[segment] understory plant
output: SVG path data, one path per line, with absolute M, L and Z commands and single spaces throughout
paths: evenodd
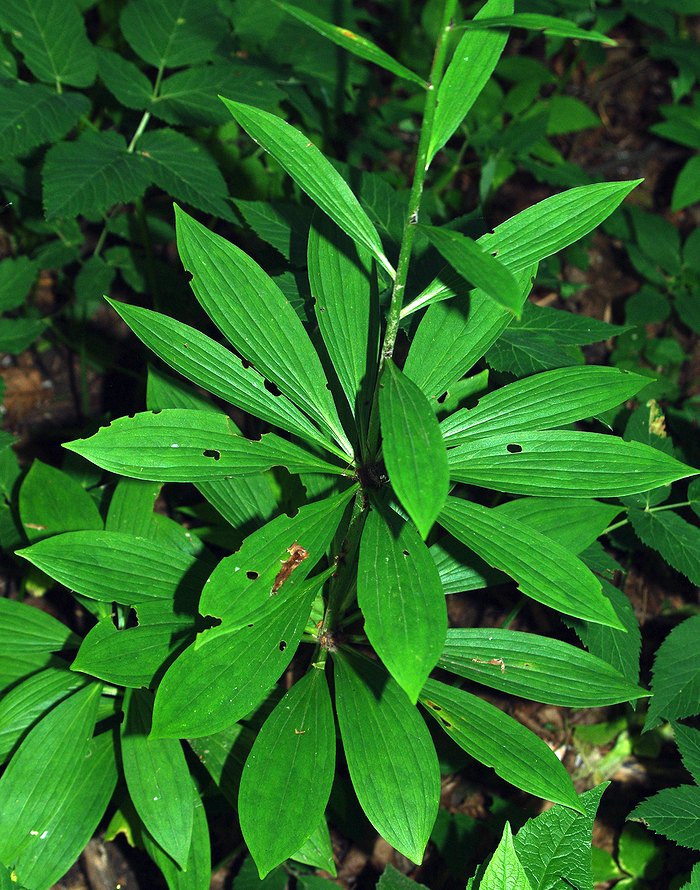
M 121 832 L 151 855 L 172 888 L 208 888 L 212 868 L 206 806 L 213 786 L 236 808 L 242 835 L 261 878 L 290 861 L 334 872 L 326 815 L 332 794 L 353 794 L 373 827 L 410 861 L 420 864 L 438 814 L 442 735 L 518 789 L 559 805 L 512 836 L 509 826 L 491 863 L 468 886 L 493 888 L 502 859 L 523 889 L 541 887 L 532 853 L 552 859 L 551 832 L 578 832 L 579 856 L 558 862 L 556 874 L 573 886 L 590 887 L 590 851 L 579 837 L 590 829 L 602 786 L 580 795 L 556 754 L 533 732 L 480 695 L 471 684 L 557 706 L 584 708 L 638 700 L 648 695 L 638 684 L 638 629 L 630 603 L 611 582 L 615 564 L 596 542 L 639 494 L 677 484 L 696 472 L 666 449 L 608 434 L 598 418 L 634 397 L 650 379 L 623 369 L 573 364 L 494 385 L 474 366 L 526 317 L 537 264 L 592 231 L 619 206 L 636 182 L 612 182 L 576 187 L 534 205 L 474 240 L 451 226 L 432 226 L 421 205 L 425 177 L 483 89 L 503 52 L 512 4 L 500 1 L 492 29 L 461 28 L 455 0 L 444 0 L 430 75 L 426 81 L 363 38 L 305 15 L 307 23 L 346 49 L 423 88 L 425 98 L 414 171 L 398 252 L 385 247 L 376 226 L 338 171 L 303 133 L 265 109 L 223 98 L 232 118 L 292 179 L 314 208 L 310 223 L 294 233 L 305 241 L 310 302 L 305 320 L 267 273 L 241 249 L 176 206 L 177 247 L 194 295 L 211 322 L 214 336 L 153 310 L 110 300 L 116 312 L 159 359 L 196 388 L 157 372 L 149 379 L 148 410 L 120 419 L 65 447 L 111 475 L 96 481 L 97 501 L 72 477 L 37 461 L 22 482 L 18 511 L 31 544 L 17 551 L 42 575 L 63 584 L 97 621 L 82 640 L 54 618 L 20 602 L 0 598 L 0 644 L 12 663 L 0 663 L 7 692 L 0 707 L 0 754 L 7 762 L 0 784 L 0 879 L 35 890 L 47 888 L 71 866 L 107 811 L 109 838 Z M 533 603 L 550 624 L 561 617 L 586 648 L 549 636 L 502 628 L 448 628 L 446 594 L 505 585 L 515 613 Z M 205 526 L 200 537 L 152 509 L 164 483 L 190 483 L 202 497 L 189 512 Z M 633 501 L 644 516 L 655 504 Z

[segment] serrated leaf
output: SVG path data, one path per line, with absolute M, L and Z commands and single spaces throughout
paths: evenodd
M 395 682 L 377 665 L 361 657 L 341 652 L 334 654 L 334 669 L 337 715 L 351 779 L 361 806 L 371 823 L 390 844 L 414 862 L 420 865 L 438 810 L 440 785 L 438 761 L 428 729 L 418 712 Z
M 258 440 L 249 440 L 240 435 L 226 415 L 203 410 L 167 409 L 158 413 L 145 412 L 116 420 L 90 438 L 63 446 L 105 469 L 135 478 L 157 481 L 208 482 L 220 477 L 246 476 L 262 472 L 274 466 L 285 466 L 291 472 L 318 472 L 345 475 L 345 468 L 328 463 L 296 445 L 273 434 L 266 434 Z
M 15 258 L 7 257 L 0 262 L 0 311 L 4 312 L 21 306 L 40 271 L 37 263 L 24 256 Z
M 604 434 L 572 431 L 552 431 L 540 432 L 522 431 L 511 435 L 501 434 L 477 439 L 448 451 L 450 478 L 455 481 L 492 488 L 509 493 L 554 497 L 616 497 L 648 490 L 695 474 L 696 470 L 651 447 Z
M 684 575 L 696 586 L 700 586 L 700 528 L 694 526 L 673 512 L 645 510 L 631 508 L 628 515 L 633 529 L 642 542 L 660 553 L 666 562 Z
M 58 142 L 77 124 L 81 116 L 89 111 L 89 102 L 83 94 L 73 93 L 58 94 L 42 84 L 19 84 L 0 87 L 0 154 L 6 158 L 25 155 L 39 145 Z M 41 126 L 36 125 L 37 120 L 41 120 Z
M 0 11 L 0 27 L 10 33 L 15 48 L 23 55 L 25 63 L 37 79 L 55 85 L 59 91 L 62 83 L 78 87 L 89 87 L 96 76 L 95 50 L 85 34 L 85 26 L 81 15 L 75 3 L 65 3 L 60 0 L 5 0 Z
M 75 142 L 55 144 L 47 153 L 43 169 L 43 198 L 47 219 L 68 218 L 83 214 L 93 215 L 104 213 L 115 204 L 129 202 L 141 196 L 151 182 L 142 159 L 128 152 L 124 138 L 116 132 L 85 130 Z
M 146 110 L 151 103 L 153 92 L 153 86 L 148 78 L 134 63 L 127 60 L 117 53 L 102 47 L 97 47 L 97 63 L 99 76 L 107 88 L 123 106 L 137 110 Z
M 698 647 L 700 643 L 700 616 L 694 616 L 684 621 L 672 630 L 658 649 L 654 660 L 652 687 L 653 696 L 651 700 L 644 729 L 648 731 L 661 723 L 661 717 L 670 720 L 677 720 L 700 713 L 700 663 L 697 657 Z
M 335 728 L 332 706 L 324 671 L 311 668 L 305 676 L 291 687 L 264 723 L 249 754 L 242 774 L 238 802 L 238 810 L 242 833 L 262 879 L 274 868 L 293 855 L 311 835 L 323 817 L 333 781 L 335 762 Z
M 95 502 L 77 481 L 65 473 L 36 459 L 23 481 L 19 494 L 19 513 L 28 539 L 33 542 L 60 532 L 88 529 L 95 530 L 103 529 L 103 521 Z
M 121 31 L 134 52 L 145 61 L 157 68 L 177 67 L 209 60 L 227 32 L 226 21 L 213 0 L 132 0 L 121 12 L 120 19 Z
M 639 804 L 627 818 L 640 820 L 655 832 L 685 847 L 700 851 L 700 787 L 687 785 L 674 788 L 666 788 Z
M 223 102 L 236 120 L 256 142 L 269 152 L 304 192 L 354 240 L 368 249 L 393 279 L 395 272 L 384 253 L 378 233 L 347 184 L 317 148 L 300 132 L 273 114 L 222 97 Z
M 347 29 L 335 26 L 312 14 L 294 5 L 279 2 L 276 4 L 288 13 L 337 45 L 357 56 L 375 64 L 406 80 L 416 83 L 425 88 L 429 85 L 418 75 L 397 61 L 371 41 L 366 38 Z
M 511 271 L 494 257 L 477 242 L 456 231 L 429 226 L 421 225 L 419 229 L 461 278 L 482 290 L 502 308 L 515 315 L 520 316 L 523 300 L 522 289 Z
M 508 35 L 495 32 L 482 34 L 464 34 L 456 48 L 438 89 L 437 104 L 428 153 L 427 162 L 431 162 L 438 150 L 444 146 L 462 122 L 491 76 L 504 49 Z M 507 15 L 513 12 L 513 0 L 488 0 L 474 18 L 474 22 L 496 15 Z
M 224 179 L 215 162 L 201 145 L 182 134 L 168 128 L 145 132 L 139 139 L 136 151 L 146 162 L 146 173 L 154 184 L 176 199 L 205 212 L 230 220 L 234 217 L 228 198 L 228 190 Z
M 0 653 L 11 653 L 15 658 L 21 653 L 43 653 L 58 652 L 67 648 L 76 648 L 80 640 L 65 625 L 49 614 L 24 602 L 2 597 L 0 601 Z
M 149 738 L 154 695 L 148 690 L 128 690 L 125 696 L 125 717 L 120 734 L 122 763 L 129 795 L 140 818 L 154 839 L 181 867 L 185 867 L 189 853 L 193 827 L 194 789 L 180 741 L 172 739 Z
M 700 785 L 700 731 L 676 722 L 674 725 L 674 736 L 685 767 L 692 776 L 696 783 Z
M 478 883 L 478 890 L 533 890 L 514 847 L 510 824 L 506 822 L 502 838 L 496 850 L 493 854 L 484 873 Z
M 428 400 L 418 387 L 389 358 L 385 363 L 379 391 L 379 407 L 383 440 L 383 456 L 393 489 L 423 538 L 427 536 L 445 501 L 449 488 L 447 455 L 437 420 Z
M 447 631 L 447 614 L 444 595 L 438 572 L 428 550 L 411 524 L 390 511 L 382 512 L 375 509 L 367 517 L 362 533 L 359 554 L 357 586 L 358 603 L 363 613 L 366 634 L 386 667 L 414 704 L 424 683 L 440 656 Z
M 376 890 L 422 890 L 426 886 L 410 878 L 397 870 L 391 863 L 387 863 L 376 885 Z
M 420 697 L 421 702 L 450 738 L 477 760 L 493 769 L 504 780 L 527 792 L 580 811 L 581 807 L 569 775 L 552 750 L 539 737 L 495 706 L 465 691 L 434 680 L 427 680 Z
M 251 367 L 247 367 L 239 357 L 195 328 L 151 310 L 107 300 L 144 344 L 171 367 L 196 384 L 235 406 L 306 439 L 328 448 L 329 442 L 297 407 L 283 395 L 275 396 L 266 388 L 264 378 Z
M 273 280 L 241 250 L 207 229 L 176 207 L 176 222 L 178 247 L 185 269 L 193 274 L 191 285 L 197 299 L 223 334 L 241 354 L 293 401 L 302 403 L 309 414 L 336 438 L 348 455 L 352 454 L 352 449 L 342 428 L 320 360 L 299 318 Z
M 565 707 L 597 707 L 640 698 L 647 694 L 644 690 L 628 682 L 625 677 L 607 663 L 583 650 L 562 641 L 534 634 L 495 628 L 455 628 L 448 631 L 439 665 L 454 674 L 516 696 Z
M 12 863 L 19 881 L 34 890 L 48 890 L 73 864 L 96 829 L 113 792 L 117 777 L 111 733 L 105 733 L 92 740 L 101 685 L 92 684 L 59 704 L 30 731 L 0 779 L 0 861 Z M 37 780 L 37 764 L 41 765 L 40 781 Z
M 529 526 L 514 520 L 501 518 L 495 510 L 450 496 L 439 518 L 440 524 L 458 540 L 473 550 L 490 564 L 512 576 L 524 594 L 565 614 L 616 627 L 620 626 L 616 614 L 601 592 L 600 583 L 585 565 L 562 546 Z
M 446 444 L 451 447 L 473 439 L 498 433 L 532 429 L 544 430 L 564 425 L 587 418 L 616 406 L 633 396 L 648 383 L 648 378 L 615 368 L 592 366 L 582 366 L 549 371 L 509 384 L 482 397 L 473 408 L 459 410 L 445 419 L 440 426 Z

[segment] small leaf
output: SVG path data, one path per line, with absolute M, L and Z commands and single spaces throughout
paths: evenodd
M 550 15 L 534 13 L 517 13 L 515 14 L 491 17 L 483 16 L 478 16 L 472 21 L 464 23 L 463 27 L 470 29 L 488 29 L 506 27 L 514 27 L 532 30 L 540 30 L 551 36 L 593 41 L 615 46 L 615 40 L 598 31 L 584 29 L 565 19 Z
M 123 106 L 136 110 L 146 110 L 151 103 L 153 92 L 153 86 L 144 73 L 132 62 L 128 61 L 117 53 L 98 46 L 97 51 L 98 75 L 107 88 Z
M 32 261 L 27 257 L 23 256 L 15 258 L 5 258 L 0 263 L 0 311 L 4 312 L 21 306 L 38 276 L 40 270 L 36 261 Z
M 656 653 L 653 670 L 652 690 L 653 696 L 650 703 L 644 730 L 647 731 L 659 725 L 662 717 L 671 720 L 678 720 L 700 713 L 700 663 L 697 657 L 698 647 L 700 643 L 700 616 L 694 616 L 682 622 L 670 632 Z
M 676 722 L 674 725 L 674 736 L 685 767 L 692 776 L 696 783 L 700 785 L 700 731 Z
M 700 851 L 700 786 L 681 786 L 676 788 L 666 788 L 639 804 L 627 818 L 640 820 L 652 830 L 685 847 Z
M 666 562 L 684 575 L 696 586 L 700 586 L 700 529 L 676 514 L 668 511 L 658 512 L 633 508 L 629 512 L 629 519 L 634 530 L 643 543 L 659 552 Z
M 420 864 L 438 811 L 440 784 L 438 763 L 431 737 L 421 716 L 392 678 L 377 665 L 366 659 L 346 653 L 335 653 L 334 658 L 337 715 L 350 776 L 359 801 L 370 822 L 391 845 L 416 864 Z
M 393 489 L 424 539 L 428 534 L 447 497 L 449 486 L 446 451 L 435 415 L 428 401 L 418 387 L 395 366 L 389 358 L 385 364 L 379 392 L 379 407 L 383 440 L 383 454 Z
M 226 22 L 213 0 L 131 0 L 122 11 L 120 17 L 121 31 L 134 52 L 145 61 L 157 68 L 178 67 L 211 60 L 215 50 L 227 32 Z
M 496 850 L 493 854 L 483 875 L 478 885 L 478 890 L 533 890 L 515 850 L 510 824 L 506 822 L 502 838 Z
M 371 510 L 365 522 L 360 545 L 357 584 L 358 603 L 363 613 L 366 634 L 386 667 L 414 704 L 424 683 L 440 656 L 447 631 L 447 614 L 444 594 L 437 570 L 428 550 L 411 524 L 389 511 Z
M 323 817 L 333 781 L 335 762 L 335 727 L 332 707 L 324 671 L 311 668 L 305 676 L 291 687 L 265 722 L 246 761 L 239 792 L 238 807 L 242 833 L 262 879 L 274 868 L 293 855 L 309 838 Z
M 76 480 L 55 468 L 36 460 L 23 480 L 19 495 L 19 512 L 29 541 L 36 541 L 61 532 L 86 529 L 102 529 L 103 522 L 95 502 Z
M 527 792 L 582 812 L 581 806 L 569 775 L 552 750 L 539 737 L 493 705 L 463 690 L 432 680 L 428 680 L 419 699 L 449 736 L 475 759 L 492 768 L 504 780 Z
M 335 26 L 296 6 L 279 2 L 276 4 L 288 13 L 337 45 L 359 57 L 371 62 L 406 80 L 416 83 L 425 88 L 429 85 L 418 75 L 401 64 L 369 40 L 349 30 Z
M 317 148 L 300 132 L 276 116 L 251 106 L 221 98 L 236 120 L 256 142 L 269 152 L 304 192 L 354 240 L 368 249 L 393 279 L 395 272 L 384 253 L 378 233 L 347 184 Z
M 59 142 L 78 122 L 81 116 L 88 113 L 90 106 L 86 96 L 76 93 L 65 93 L 60 95 L 46 86 L 38 84 L 19 84 L 0 87 L 0 154 L 4 157 L 23 156 L 39 145 Z M 41 120 L 41 126 L 34 125 L 37 120 Z
M 424 885 L 406 876 L 391 865 L 391 863 L 387 863 L 385 868 L 376 885 L 376 890 L 427 890 Z

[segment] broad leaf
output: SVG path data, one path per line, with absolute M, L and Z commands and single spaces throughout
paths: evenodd
M 76 480 L 55 468 L 36 460 L 33 463 L 22 484 L 19 495 L 19 507 L 20 515 L 28 540 L 35 541 L 62 532 L 86 529 L 102 529 L 103 522 L 95 502 Z
M 262 879 L 274 868 L 293 855 L 308 839 L 322 820 L 333 782 L 335 762 L 335 727 L 332 707 L 324 671 L 312 667 L 306 675 L 291 687 L 265 722 L 250 752 L 242 775 L 238 803 L 238 810 L 242 833 Z
M 629 512 L 629 518 L 634 530 L 643 543 L 658 551 L 666 562 L 684 575 L 696 586 L 700 586 L 700 528 L 691 524 L 676 514 L 668 511 L 659 512 L 647 511 L 631 508 Z
M 131 0 L 121 13 L 120 20 L 121 31 L 134 52 L 145 61 L 157 68 L 177 67 L 211 59 L 216 48 L 226 33 L 226 22 L 213 0 Z
M 256 142 L 269 152 L 304 192 L 354 240 L 368 249 L 392 278 L 396 275 L 385 255 L 378 233 L 347 184 L 317 148 L 299 131 L 274 115 L 254 107 L 226 99 L 221 99 L 236 120 Z
M 437 105 L 431 135 L 427 161 L 429 163 L 455 132 L 471 108 L 491 76 L 506 44 L 507 34 L 491 32 L 484 34 L 464 34 L 456 48 L 438 89 Z M 513 0 L 488 0 L 475 16 L 475 21 L 497 15 L 507 15 L 513 12 Z
M 388 359 L 385 364 L 380 386 L 379 407 L 383 440 L 383 455 L 392 486 L 402 505 L 416 525 L 423 538 L 427 536 L 445 501 L 449 487 L 447 455 L 435 414 L 421 390 Z
M 696 470 L 651 447 L 604 434 L 570 431 L 522 432 L 502 434 L 477 439 L 448 451 L 451 480 L 511 493 L 553 497 L 617 497 L 645 491 L 696 474 Z
M 551 749 L 539 737 L 495 706 L 465 691 L 434 680 L 428 680 L 421 694 L 420 701 L 448 735 L 469 754 L 481 763 L 492 768 L 504 780 L 527 792 L 581 811 L 581 806 L 568 773 Z
M 375 509 L 370 512 L 365 522 L 360 545 L 357 584 L 358 603 L 363 613 L 366 634 L 383 663 L 414 704 L 423 685 L 441 653 L 447 629 L 447 614 L 444 595 L 438 572 L 429 552 L 410 522 L 406 522 L 394 513 Z
M 585 565 L 561 545 L 532 528 L 515 520 L 501 518 L 496 510 L 456 498 L 450 497 L 439 518 L 440 524 L 458 540 L 473 550 L 490 564 L 511 576 L 524 594 L 565 614 L 616 627 L 621 625 L 609 602 L 602 596 L 600 583 Z
M 694 616 L 682 622 L 671 631 L 659 648 L 654 661 L 652 687 L 653 696 L 651 700 L 644 730 L 652 729 L 661 723 L 661 718 L 676 720 L 695 715 L 700 712 L 700 662 L 697 657 L 698 647 L 700 643 L 700 616 Z
M 48 87 L 38 84 L 18 84 L 14 86 L 0 86 L 0 101 L 2 110 L 0 120 L 0 153 L 3 157 L 22 156 L 41 144 L 59 142 L 78 122 L 81 116 L 87 114 L 90 108 L 88 98 L 78 93 L 58 94 Z M 40 119 L 41 127 L 35 124 Z
M 352 451 L 343 430 L 318 356 L 298 316 L 272 279 L 245 253 L 176 208 L 176 222 L 178 247 L 185 269 L 193 274 L 191 286 L 199 302 L 232 345 L 265 376 L 293 401 L 303 404 L 305 410 L 334 436 L 349 455 Z
M 448 631 L 439 665 L 450 672 L 509 694 L 536 701 L 567 707 L 598 707 L 639 698 L 647 694 L 644 690 L 628 682 L 625 677 L 605 662 L 583 650 L 562 641 L 534 634 L 495 628 L 455 628 Z
M 10 33 L 14 46 L 23 56 L 27 66 L 37 79 L 55 85 L 59 92 L 63 83 L 78 87 L 89 87 L 96 76 L 95 50 L 85 34 L 85 25 L 76 4 L 63 2 L 59 0 L 4 0 L 0 13 L 0 28 Z
M 38 608 L 33 607 L 26 603 L 3 597 L 0 600 L 0 653 L 11 653 L 15 656 L 20 653 L 57 652 L 67 648 L 77 648 L 79 638 L 54 617 Z
M 192 835 L 195 792 L 180 741 L 172 739 L 150 738 L 153 695 L 149 690 L 127 692 L 125 698 L 125 718 L 121 728 L 121 758 L 130 798 L 146 828 L 159 845 L 184 869 L 187 862 Z
M 510 824 L 506 822 L 502 838 L 487 867 L 477 885 L 472 885 L 472 880 L 467 885 L 467 890 L 470 890 L 474 886 L 480 890 L 533 890 L 528 880 L 525 872 L 515 850 Z
M 654 831 L 685 847 L 700 851 L 700 787 L 687 785 L 674 788 L 665 788 L 640 804 L 629 814 L 628 819 L 638 819 Z
M 124 138 L 116 132 L 85 130 L 76 141 L 59 143 L 51 147 L 47 153 L 43 169 L 43 199 L 47 219 L 68 218 L 83 214 L 93 217 L 103 213 L 117 203 L 126 203 L 142 196 L 151 181 L 144 160 L 128 152 Z
M 291 473 L 314 472 L 348 475 L 346 468 L 331 464 L 300 447 L 273 434 L 266 434 L 258 440 L 246 439 L 235 431 L 235 426 L 226 415 L 207 411 L 180 409 L 167 409 L 160 412 L 147 412 L 117 419 L 90 438 L 70 443 L 64 446 L 106 470 L 136 478 L 156 481 L 207 482 L 222 477 L 245 476 L 263 472 L 274 466 L 285 466 Z
M 420 864 L 437 814 L 440 791 L 439 767 L 431 737 L 421 716 L 392 678 L 377 665 L 361 657 L 339 652 L 334 655 L 334 668 L 337 715 L 349 771 L 358 800 L 371 823 L 390 844 L 414 862 Z
M 215 734 L 186 740 L 227 801 L 236 809 L 240 779 L 249 753 L 257 736 L 257 731 L 237 722 Z
M 535 429 L 542 430 L 564 425 L 593 416 L 616 406 L 633 396 L 649 382 L 649 378 L 612 367 L 584 366 L 544 372 L 510 384 L 483 396 L 473 408 L 459 410 L 441 422 L 441 431 L 448 447 L 455 446 L 473 439 L 505 432 L 510 433 Z

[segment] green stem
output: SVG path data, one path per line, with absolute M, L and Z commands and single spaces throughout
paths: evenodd
M 691 501 L 686 501 L 654 507 L 648 508 L 644 512 L 654 513 L 666 510 L 676 509 L 691 506 Z M 627 518 L 607 527 L 601 534 L 607 534 L 629 524 L 630 522 L 629 518 Z
M 353 503 L 352 513 L 342 545 L 343 555 L 343 561 L 339 564 L 337 574 L 331 579 L 326 607 L 319 635 L 330 632 L 334 629 L 343 606 L 345 597 L 353 582 L 353 570 L 361 533 L 364 522 L 363 492 L 358 490 Z M 320 650 L 322 656 L 319 660 L 325 662 L 324 650 Z

